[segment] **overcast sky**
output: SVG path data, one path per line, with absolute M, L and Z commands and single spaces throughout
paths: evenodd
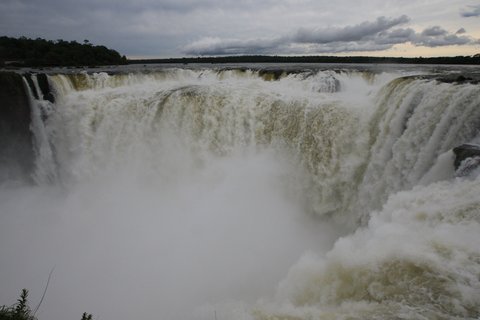
M 278 0 L 0 0 L 0 25 L 1 35 L 35 38 L 74 40 L 81 42 L 86 39 L 95 44 L 105 45 L 131 57 L 173 57 L 206 55 L 263 54 L 296 55 L 300 54 L 402 56 L 472 55 L 480 52 L 480 0 Z

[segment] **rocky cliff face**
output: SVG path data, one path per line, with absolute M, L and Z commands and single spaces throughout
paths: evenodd
M 28 180 L 33 164 L 33 158 L 32 137 L 30 129 L 30 114 L 29 99 L 25 91 L 23 80 L 21 75 L 11 72 L 0 72 L 0 183 L 8 179 L 17 179 Z
M 455 155 L 455 160 L 454 164 L 457 176 L 465 176 L 480 166 L 480 145 L 474 144 L 463 144 L 459 146 L 452 149 Z

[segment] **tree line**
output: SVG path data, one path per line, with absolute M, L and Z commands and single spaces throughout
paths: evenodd
M 350 56 L 343 57 L 335 56 L 277 56 L 255 55 L 208 57 L 190 57 L 162 59 L 128 60 L 116 51 L 100 45 L 94 45 L 85 39 L 82 44 L 75 41 L 66 41 L 61 39 L 53 41 L 40 38 L 30 39 L 25 37 L 15 38 L 3 36 L 0 39 L 0 66 L 31 67 L 76 66 L 91 66 L 114 65 L 141 63 L 145 64 L 154 63 L 173 63 L 177 64 L 198 63 L 315 63 L 359 63 L 382 64 L 390 63 L 413 64 L 480 64 L 480 54 L 469 56 L 443 57 L 416 57 L 412 58 L 396 57 L 384 57 Z
M 3 36 L 0 39 L 0 66 L 33 67 L 72 66 L 89 66 L 112 65 L 126 64 L 127 60 L 125 56 L 121 56 L 117 51 L 108 48 L 104 46 L 93 45 L 88 40 L 84 40 L 82 44 L 75 41 L 67 41 L 60 39 L 55 41 L 42 39 L 43 38 L 31 39 L 24 37 L 14 38 Z
M 393 63 L 396 64 L 480 64 L 480 53 L 473 56 L 439 57 L 416 57 L 412 58 L 396 57 L 383 57 L 351 56 L 344 57 L 334 56 L 275 56 L 255 55 L 235 56 L 213 57 L 195 57 L 181 58 L 159 59 L 129 60 L 128 63 L 173 63 L 177 64 L 196 63 L 333 63 L 352 63 L 383 64 Z

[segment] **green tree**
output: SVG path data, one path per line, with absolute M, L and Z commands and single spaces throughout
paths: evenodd
M 23 288 L 20 297 L 14 305 L 9 307 L 4 305 L 5 306 L 0 307 L 0 320 L 37 320 L 32 314 L 32 312 L 28 304 L 28 290 Z

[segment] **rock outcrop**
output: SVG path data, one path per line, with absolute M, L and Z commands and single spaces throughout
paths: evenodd
M 0 182 L 7 179 L 16 179 L 19 177 L 25 178 L 29 177 L 33 165 L 34 153 L 33 155 L 32 136 L 30 129 L 31 116 L 29 102 L 21 75 L 11 72 L 0 72 Z
M 459 146 L 454 148 L 453 151 L 455 155 L 455 159 L 454 164 L 457 176 L 464 176 L 469 174 L 473 170 L 477 168 L 480 164 L 480 145 L 472 144 L 463 144 Z

